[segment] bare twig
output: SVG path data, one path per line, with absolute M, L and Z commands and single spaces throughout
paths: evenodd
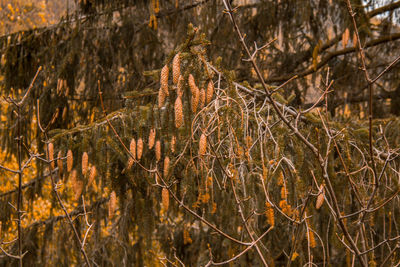
M 23 97 L 19 103 L 18 101 L 18 106 L 22 107 L 24 104 L 31 90 L 32 89 L 35 82 L 39 74 L 42 69 L 42 65 L 41 67 L 40 65 L 34 77 L 31 82 L 30 87 L 29 85 L 28 89 Z
M 8 257 L 16 259 L 20 261 L 21 259 L 22 261 L 22 259 L 28 251 L 24 252 L 23 254 L 19 256 L 13 255 L 9 253 L 4 249 L 3 249 L 1 245 L 0 246 L 0 250 Z
M 255 246 L 257 242 L 258 242 L 275 227 L 271 227 L 266 231 L 257 239 L 253 242 L 252 242 L 250 246 L 249 246 L 245 249 L 233 257 L 229 259 L 222 262 L 216 262 L 212 261 L 212 258 L 206 266 L 214 265 L 216 266 L 220 265 L 224 265 L 230 263 L 234 261 L 243 255 L 248 251 L 254 246 Z
M 17 170 L 10 169 L 4 166 L 0 165 L 0 169 L 2 169 L 8 172 L 19 174 L 20 172 L 21 171 Z

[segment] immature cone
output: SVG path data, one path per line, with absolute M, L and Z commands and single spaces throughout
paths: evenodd
M 201 156 L 205 154 L 206 153 L 207 143 L 207 139 L 204 133 L 203 133 L 200 138 L 199 145 L 199 155 Z
M 194 90 L 192 93 L 191 102 L 192 112 L 195 113 L 196 113 L 200 98 L 200 92 L 198 88 L 196 86 Z
M 181 74 L 178 79 L 177 88 L 177 95 L 181 97 L 182 97 L 183 93 L 183 87 L 184 79 Z
M 162 88 L 160 88 L 158 94 L 158 107 L 161 108 L 164 106 L 166 95 Z
M 134 160 L 135 158 L 136 160 L 136 142 L 134 138 L 133 137 L 130 143 L 130 152 L 132 155 Z
M 139 138 L 137 142 L 137 159 L 140 160 L 142 156 L 143 148 L 143 142 L 142 138 Z
M 87 172 L 88 168 L 88 156 L 87 152 L 84 152 L 82 156 L 82 173 L 84 176 Z
M 171 152 L 174 153 L 175 153 L 176 139 L 176 137 L 174 136 L 172 136 L 171 141 Z
M 97 170 L 95 166 L 92 166 L 90 170 L 90 173 L 88 181 L 88 187 L 92 184 L 97 174 Z
M 246 144 L 247 149 L 250 149 L 252 147 L 253 141 L 251 136 L 249 134 L 246 138 L 245 142 Z
M 311 248 L 315 248 L 316 246 L 316 242 L 314 234 L 314 232 L 310 230 L 308 230 L 308 233 L 307 238 L 309 242 Z
M 116 198 L 116 194 L 115 191 L 112 191 L 110 195 L 110 198 L 108 204 L 108 213 L 110 220 L 114 215 L 114 213 L 116 209 L 117 202 Z
M 134 163 L 134 160 L 130 157 L 129 156 L 127 165 L 126 170 L 130 170 L 132 167 Z M 122 172 L 125 173 L 125 170 Z
M 83 189 L 83 181 L 79 180 L 76 180 L 75 184 L 74 185 L 74 200 L 77 201 L 78 201 L 82 193 Z
M 286 199 L 288 194 L 286 187 L 282 186 L 281 189 L 281 197 L 282 199 Z
M 164 179 L 167 178 L 169 169 L 170 160 L 168 156 L 167 157 L 166 156 L 164 160 L 164 164 L 163 173 Z
M 70 87 L 69 89 L 68 84 L 66 80 L 64 80 L 64 89 L 65 87 L 64 95 L 66 96 L 70 95 L 69 94 Z
M 267 180 L 268 176 L 268 169 L 264 166 L 266 165 L 262 164 L 263 166 L 262 165 L 263 170 L 262 177 L 264 180 L 265 182 Z
M 63 109 L 62 116 L 62 120 L 65 121 L 67 116 L 67 108 L 66 105 Z
M 198 101 L 200 101 L 199 106 L 200 104 L 200 109 L 204 107 L 206 98 L 206 94 L 204 89 L 203 87 L 200 91 L 200 95 L 199 96 L 200 100 Z
M 284 185 L 284 178 L 283 173 L 284 172 L 280 171 L 277 179 L 277 185 L 282 186 Z
M 345 47 L 347 46 L 350 35 L 349 29 L 347 27 L 342 36 L 342 44 L 343 48 L 347 48 Z
M 173 76 L 173 83 L 176 84 L 177 84 L 180 76 L 180 53 L 176 54 L 173 60 L 172 66 Z
M 168 88 L 168 81 L 169 69 L 167 65 L 166 65 L 162 68 L 161 73 L 161 77 L 160 82 L 162 91 L 164 92 L 167 97 L 169 95 Z
M 70 175 L 70 179 L 73 187 L 77 180 L 77 172 L 75 169 L 71 171 Z
M 324 188 L 322 184 L 320 187 L 320 192 L 317 198 L 316 204 L 316 208 L 317 210 L 320 209 L 320 208 L 322 205 L 324 201 Z
M 150 130 L 148 144 L 150 150 L 152 149 L 155 143 L 155 140 L 156 132 L 154 128 L 153 128 L 151 129 Z
M 207 87 L 206 100 L 206 104 L 210 103 L 212 99 L 214 91 L 214 83 L 210 80 Z
M 78 180 L 77 173 L 77 172 L 74 168 L 71 173 L 71 179 L 72 187 L 74 194 L 74 199 L 75 201 L 78 200 L 82 192 L 83 188 L 83 182 L 80 180 Z
M 49 143 L 48 146 L 48 151 L 49 153 L 48 158 L 51 163 L 50 162 L 51 166 L 52 171 L 53 170 L 55 166 L 54 159 L 54 147 L 53 143 Z
M 57 156 L 58 159 L 57 160 L 58 171 L 60 178 L 62 177 L 63 173 L 63 163 L 61 157 L 62 157 L 62 153 L 60 150 Z
M 73 154 L 71 150 L 68 150 L 67 155 L 67 170 L 69 173 L 72 169 L 73 165 Z
M 158 162 L 161 158 L 161 144 L 160 140 L 157 140 L 156 142 L 155 149 L 156 159 Z
M 266 212 L 265 212 L 267 219 L 267 223 L 271 225 L 272 226 L 274 226 L 275 221 L 274 216 L 274 209 L 273 209 L 271 204 L 268 202 L 267 201 L 265 205 L 266 207 Z
M 183 124 L 183 112 L 182 101 L 180 96 L 178 96 L 175 102 L 174 108 L 175 114 L 175 124 L 176 128 L 180 128 Z
M 56 89 L 57 95 L 61 95 L 61 89 L 62 91 L 61 83 L 61 79 L 58 79 L 57 81 L 57 85 Z
M 188 244 L 192 244 L 193 241 L 192 240 L 190 236 L 190 235 L 189 231 L 185 228 L 183 232 L 183 241 L 184 245 Z
M 194 78 L 192 74 L 190 74 L 188 79 L 188 83 L 191 91 L 193 95 L 196 90 L 196 87 L 198 91 L 198 89 L 195 82 Z
M 64 79 L 62 79 L 61 82 L 62 82 L 61 87 L 66 88 L 68 87 L 67 81 Z
M 169 203 L 169 191 L 165 188 L 163 188 L 162 191 L 162 202 L 163 208 L 165 212 L 168 211 Z

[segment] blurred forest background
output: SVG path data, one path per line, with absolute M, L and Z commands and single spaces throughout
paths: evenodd
M 393 266 L 399 263 L 400 219 L 400 118 L 400 1 L 390 0 L 147 0 L 0 0 L 0 133 L 0 266 L 304 266 Z

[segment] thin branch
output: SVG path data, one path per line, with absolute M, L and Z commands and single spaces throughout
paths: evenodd
M 206 266 L 213 265 L 217 266 L 220 265 L 224 265 L 234 261 L 243 255 L 259 242 L 259 241 L 275 227 L 271 226 L 268 230 L 263 233 L 260 237 L 253 242 L 252 243 L 252 244 L 235 256 L 228 260 L 221 262 L 215 262 L 211 260 L 210 261 Z
M 400 246 L 399 244 L 396 244 L 395 248 L 392 250 L 391 251 L 384 260 L 380 266 L 385 266 L 386 262 L 390 259 L 399 248 Z M 398 266 L 399 266 L 399 264 L 395 265 Z
M 27 251 L 19 256 L 14 255 L 10 254 L 4 249 L 3 249 L 1 245 L 0 246 L 0 250 L 8 257 L 13 258 L 18 260 L 22 260 L 22 259 L 28 251 Z
M 375 250 L 381 246 L 389 242 L 398 240 L 399 238 L 400 240 L 400 236 L 395 236 L 397 237 L 389 238 L 381 242 L 375 246 L 365 251 L 361 252 L 361 255 L 363 255 Z
M 87 217 L 86 207 L 85 204 L 84 197 L 82 194 L 82 205 L 83 207 L 85 220 L 88 227 L 88 228 L 85 234 L 84 238 L 82 242 L 82 247 L 84 247 L 86 240 L 88 234 L 90 230 L 93 225 L 93 223 L 91 224 L 89 224 Z
M 39 74 L 42 69 L 42 65 L 41 67 L 40 65 L 34 77 L 31 82 L 31 83 L 22 99 L 20 100 L 22 101 L 18 102 L 18 106 L 22 107 L 24 104 L 28 96 L 31 91 L 31 89 L 32 89 L 35 82 Z
M 373 84 L 387 72 L 391 69 L 399 62 L 400 62 L 400 56 L 399 56 L 391 62 L 381 73 L 377 75 L 377 77 L 372 80 L 371 83 L 372 84 Z
M 6 171 L 18 174 L 21 172 L 18 170 L 16 170 L 10 169 L 4 166 L 0 165 L 0 169 L 2 169 Z

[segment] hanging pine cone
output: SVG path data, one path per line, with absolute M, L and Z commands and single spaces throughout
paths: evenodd
M 172 66 L 173 78 L 173 83 L 176 84 L 177 84 L 180 76 L 180 53 L 176 54 L 173 60 Z
M 183 119 L 183 108 L 182 101 L 180 96 L 178 96 L 175 102 L 174 108 L 175 114 L 175 124 L 176 128 L 180 128 L 183 124 L 184 120 Z

